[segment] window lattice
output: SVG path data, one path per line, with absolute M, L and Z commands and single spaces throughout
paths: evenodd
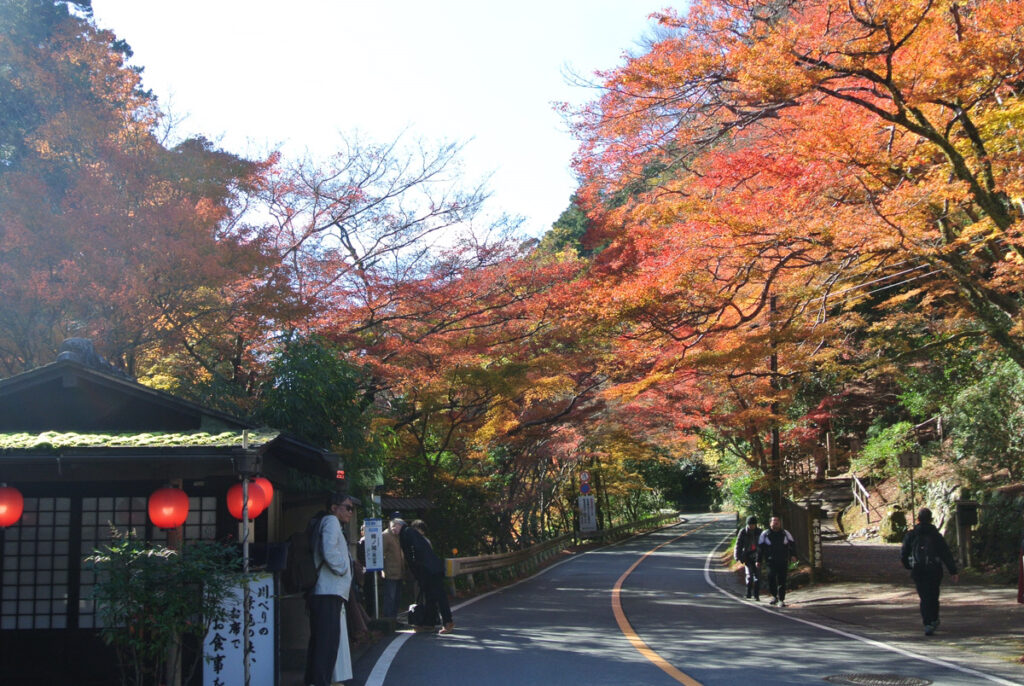
M 81 529 L 77 533 L 71 530 L 73 499 L 69 497 L 26 497 L 21 521 L 3 531 L 2 563 L 0 570 L 0 630 L 43 629 L 62 629 L 73 625 L 72 609 L 77 610 L 77 625 L 81 628 L 100 627 L 93 598 L 96 575 L 87 564 L 79 565 L 80 560 L 105 547 L 112 539 L 111 525 L 123 533 L 133 529 L 139 536 L 156 543 L 166 544 L 167 533 L 155 528 L 148 522 L 147 497 L 143 496 L 81 497 Z M 212 496 L 191 496 L 189 513 L 183 532 L 185 540 L 213 540 L 216 536 L 217 498 Z M 77 609 L 69 607 L 76 582 L 79 586 Z
M 0 629 L 59 629 L 67 627 L 71 537 L 70 518 L 71 499 L 66 497 L 25 497 L 23 517 L 17 526 L 8 527 L 4 535 L 2 582 L 2 596 L 0 600 Z
M 83 557 L 109 544 L 112 539 L 111 524 L 122 533 L 132 529 L 139 535 L 155 543 L 166 544 L 167 533 L 148 524 L 147 497 L 131 497 L 87 497 L 82 499 L 82 534 L 81 553 Z M 215 497 L 193 497 L 189 497 L 189 514 L 183 529 L 184 540 L 213 539 L 216 535 L 216 509 L 217 501 Z M 92 628 L 102 626 L 101 620 L 97 617 L 93 592 L 96 580 L 96 573 L 84 568 L 81 573 L 81 585 L 78 624 L 82 628 Z

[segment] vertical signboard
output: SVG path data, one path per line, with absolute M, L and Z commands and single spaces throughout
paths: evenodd
M 590 495 L 582 495 L 578 497 L 580 533 L 584 534 L 589 533 L 593 533 L 597 531 L 597 527 L 596 508 L 594 496 Z
M 366 571 L 380 571 L 384 569 L 383 560 L 382 537 L 382 519 L 371 518 L 363 520 L 364 538 L 365 567 Z
M 245 624 L 243 602 L 243 590 L 240 585 L 223 603 L 227 613 L 223 620 L 212 625 L 206 637 L 204 645 L 203 686 L 235 686 L 245 683 L 243 656 L 245 642 L 243 634 Z M 275 677 L 274 612 L 273 574 L 260 574 L 253 577 L 249 585 L 248 608 L 250 614 L 249 635 L 250 686 L 273 686 Z

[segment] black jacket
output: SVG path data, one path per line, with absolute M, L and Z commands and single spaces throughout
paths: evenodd
M 400 529 L 399 540 L 406 560 L 418 580 L 423 575 L 444 575 L 444 563 L 434 552 L 430 543 L 420 532 L 410 526 L 406 525 Z
M 796 557 L 795 539 L 786 529 L 775 531 L 766 528 L 762 533 L 759 539 L 759 559 L 768 563 L 771 567 L 776 568 L 788 566 L 789 560 Z
M 752 530 L 745 526 L 738 531 L 734 553 L 734 559 L 745 564 L 757 562 L 758 556 L 758 540 L 763 530 L 755 526 Z
M 901 559 L 903 566 L 907 569 L 913 569 L 912 561 L 913 551 L 919 536 L 924 535 L 932 536 L 934 543 L 932 548 L 935 557 L 929 562 L 929 566 L 933 566 L 941 575 L 941 565 L 945 564 L 950 574 L 957 574 L 956 563 L 948 546 L 943 536 L 932 523 L 919 523 L 905 535 L 901 549 Z

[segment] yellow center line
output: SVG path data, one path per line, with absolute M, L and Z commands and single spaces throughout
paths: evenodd
M 661 548 L 671 544 L 682 538 L 709 526 L 714 522 L 709 522 L 657 546 L 646 553 L 634 562 L 617 581 L 612 590 L 612 610 L 619 627 L 624 635 L 638 652 L 680 683 L 689 686 L 702 686 L 700 683 L 670 664 L 641 639 L 627 619 L 622 608 L 621 599 L 621 590 L 624 582 L 629 576 L 647 557 Z

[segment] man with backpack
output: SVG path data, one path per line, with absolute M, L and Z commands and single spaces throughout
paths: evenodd
M 932 523 L 932 511 L 923 507 L 918 513 L 916 526 L 904 536 L 901 551 L 901 560 L 904 567 L 910 570 L 920 599 L 920 611 L 924 625 L 924 635 L 932 635 L 939 624 L 939 603 L 940 587 L 943 575 L 942 564 L 947 567 L 954 582 L 958 582 L 958 575 L 955 561 L 943 536 Z
M 333 492 L 327 502 L 327 514 L 322 513 L 311 521 L 309 534 L 316 574 L 316 582 L 308 596 L 310 623 L 310 636 L 305 683 L 314 686 L 327 686 L 353 677 L 344 609 L 348 598 L 353 576 L 350 554 L 343 530 L 352 518 L 358 500 L 346 494 Z

